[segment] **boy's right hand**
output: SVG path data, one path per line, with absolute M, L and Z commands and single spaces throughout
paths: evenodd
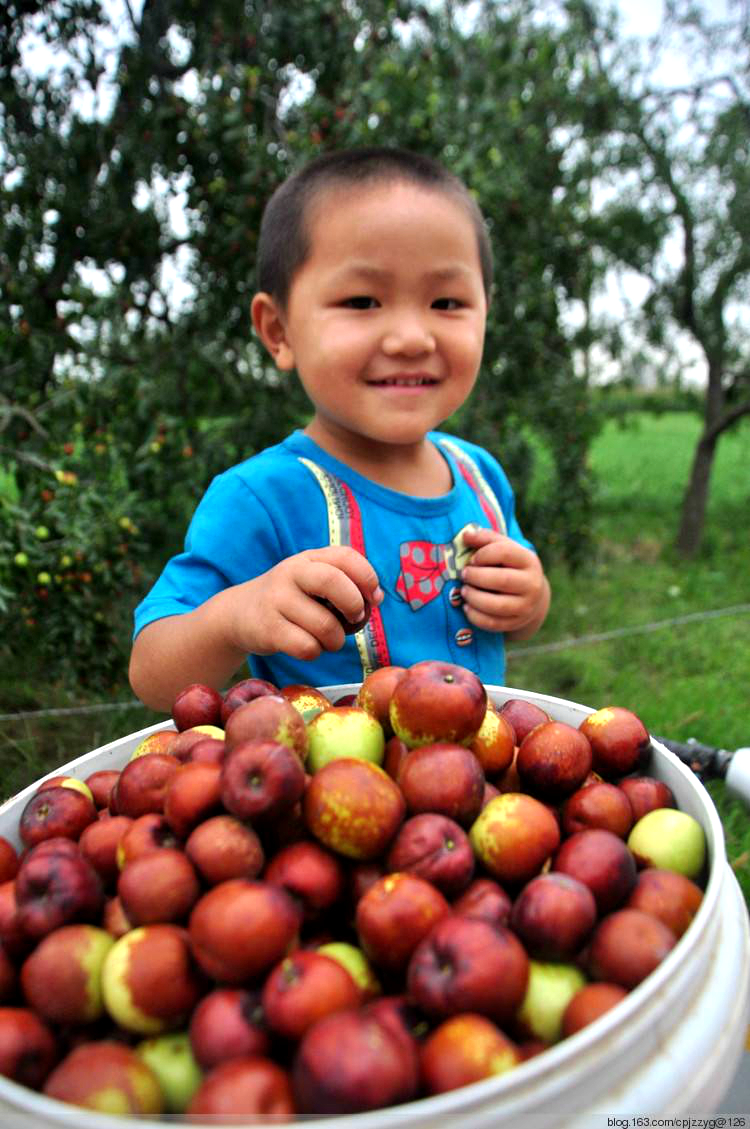
M 222 598 L 228 642 L 244 655 L 282 652 L 304 661 L 314 660 L 324 651 L 337 651 L 344 645 L 344 629 L 335 615 L 320 602 L 320 596 L 338 608 L 346 620 L 356 624 L 364 618 L 368 602 L 376 607 L 384 598 L 375 571 L 363 555 L 351 547 L 329 546 L 305 551 L 288 558 L 257 578 L 225 591 Z

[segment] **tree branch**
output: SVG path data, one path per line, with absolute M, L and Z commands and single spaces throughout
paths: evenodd
M 741 418 L 746 415 L 750 414 L 750 400 L 735 405 L 732 409 L 726 412 L 717 420 L 713 424 L 710 428 L 707 428 L 702 437 L 703 440 L 710 442 L 716 439 L 721 434 L 728 429 Z

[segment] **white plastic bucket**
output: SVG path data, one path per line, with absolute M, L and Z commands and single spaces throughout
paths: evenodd
M 726 857 L 722 826 L 708 793 L 675 755 L 656 742 L 650 771 L 671 786 L 679 807 L 699 819 L 707 836 L 710 869 L 702 905 L 686 933 L 655 971 L 612 1010 L 581 1031 L 502 1076 L 408 1104 L 363 1114 L 315 1118 L 316 1129 L 530 1129 L 594 1129 L 625 1117 L 671 1118 L 706 1115 L 718 1111 L 742 1056 L 750 1012 L 750 938 L 746 905 Z M 0 1125 L 23 1129 L 51 1129 L 65 1125 L 79 1129 L 123 1129 L 128 1119 L 91 1112 L 58 1102 L 0 1077 Z M 99 769 L 123 767 L 138 742 L 147 734 L 170 725 L 165 721 L 103 746 L 55 770 L 82 778 Z M 519 697 L 538 704 L 554 718 L 577 726 L 592 709 L 569 701 L 507 687 L 487 687 L 496 704 Z M 17 843 L 17 824 L 23 807 L 38 785 L 38 781 L 0 807 L 0 834 Z M 357 689 L 356 684 L 322 688 L 333 699 Z M 139 1129 L 163 1129 L 164 1120 L 137 1118 Z M 262 1125 L 262 1120 L 239 1118 L 213 1126 Z

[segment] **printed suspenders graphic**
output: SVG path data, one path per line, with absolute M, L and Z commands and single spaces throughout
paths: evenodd
M 350 546 L 365 555 L 362 521 L 359 506 L 351 490 L 344 482 L 309 459 L 300 456 L 300 461 L 307 467 L 317 480 L 325 499 L 328 513 L 329 539 L 331 545 Z M 368 621 L 362 629 L 354 634 L 354 638 L 358 649 L 364 677 L 378 667 L 390 665 L 390 658 L 381 614 L 379 608 L 373 607 Z
M 319 485 L 327 506 L 330 545 L 351 546 L 366 556 L 360 509 L 356 499 L 347 484 L 311 460 L 300 456 L 300 461 L 312 473 Z M 455 442 L 441 437 L 439 444 L 452 455 L 460 473 L 475 495 L 491 528 L 502 533 L 506 533 L 506 523 L 498 501 L 472 458 Z M 358 649 L 364 677 L 374 669 L 391 663 L 380 608 L 373 608 L 368 623 L 353 636 Z M 405 591 L 400 594 L 416 608 L 418 602 L 410 600 Z M 446 548 L 434 545 L 435 550 Z M 456 535 L 460 539 L 460 530 Z
M 476 495 L 484 513 L 492 529 L 503 534 L 507 533 L 506 523 L 502 510 L 496 497 L 481 473 L 476 463 L 463 449 L 460 445 L 449 439 L 441 438 L 438 444 L 452 455 L 464 479 Z

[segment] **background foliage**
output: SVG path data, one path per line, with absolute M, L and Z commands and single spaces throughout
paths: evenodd
M 449 424 L 500 455 L 516 486 L 524 523 L 546 559 L 580 567 L 591 556 L 592 478 L 587 452 L 605 414 L 591 395 L 592 363 L 605 355 L 623 363 L 628 344 L 622 328 L 597 316 L 596 301 L 607 266 L 617 262 L 652 279 L 642 314 L 655 349 L 690 307 L 695 326 L 713 325 L 715 381 L 707 398 L 705 449 L 746 410 L 747 353 L 735 314 L 748 263 L 736 246 L 747 217 L 747 46 L 740 17 L 728 28 L 742 63 L 711 108 L 694 89 L 699 150 L 669 126 L 676 103 L 650 89 L 646 64 L 623 41 L 603 5 L 545 0 L 425 5 L 409 0 L 312 1 L 295 7 L 264 0 L 202 4 L 194 0 L 144 0 L 142 6 L 83 0 L 9 0 L 0 13 L 0 604 L 0 657 L 7 669 L 43 671 L 43 679 L 103 694 L 122 692 L 133 607 L 181 540 L 192 508 L 214 474 L 305 422 L 308 406 L 295 382 L 278 379 L 250 334 L 248 312 L 260 215 L 266 198 L 287 172 L 321 149 L 367 143 L 401 144 L 434 154 L 467 180 L 489 219 L 497 277 L 482 375 L 471 402 Z M 672 25 L 705 38 L 708 32 L 689 5 L 669 4 Z M 662 277 L 663 249 L 678 228 L 686 251 L 675 276 Z M 645 369 L 643 357 L 630 357 L 625 371 Z M 705 183 L 724 186 L 706 201 Z

